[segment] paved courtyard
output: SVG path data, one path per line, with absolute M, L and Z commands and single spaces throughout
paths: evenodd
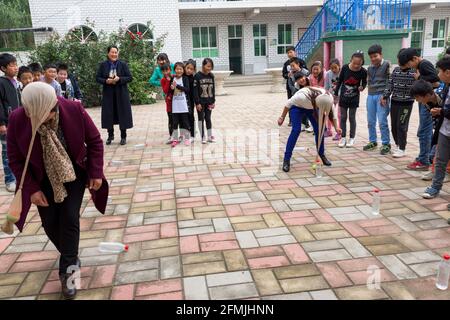
M 82 264 L 82 288 L 77 299 L 416 299 L 450 299 L 450 290 L 440 291 L 435 288 L 435 275 L 440 255 L 450 251 L 450 228 L 447 222 L 450 184 L 445 184 L 441 198 L 425 200 L 420 197 L 428 183 L 419 179 L 421 174 L 405 170 L 405 165 L 417 154 L 418 142 L 415 136 L 418 123 L 417 107 L 411 120 L 407 158 L 396 160 L 378 153 L 361 151 L 367 136 L 365 108 L 361 107 L 358 112 L 357 143 L 355 148 L 341 149 L 328 137 L 325 149 L 334 166 L 325 169 L 324 179 L 316 179 L 310 164 L 314 161 L 313 136 L 303 132 L 296 147 L 311 147 L 309 151 L 296 148 L 291 172 L 287 174 L 255 159 L 253 151 L 263 149 L 262 154 L 276 154 L 275 163 L 281 159 L 290 129 L 286 125 L 280 129 L 279 142 L 276 122 L 285 101 L 285 94 L 268 94 L 268 86 L 228 88 L 229 96 L 219 97 L 213 115 L 213 125 L 225 136 L 232 131 L 242 138 L 245 129 L 250 136 L 273 137 L 266 150 L 251 137 L 224 149 L 228 160 L 211 164 L 205 156 L 211 146 L 203 146 L 197 141 L 193 147 L 179 146 L 173 151 L 164 143 L 167 138 L 167 123 L 164 104 L 134 107 L 135 127 L 131 132 L 127 147 L 119 147 L 117 143 L 105 148 L 105 173 L 111 185 L 110 201 L 106 215 L 100 216 L 86 196 L 82 211 L 80 253 Z M 37 212 L 33 208 L 23 233 L 9 237 L 0 234 L 0 299 L 60 299 L 60 285 L 57 273 L 58 254 L 45 234 Z M 100 254 L 96 248 L 101 241 L 117 241 L 129 244 L 129 251 L 118 255 Z M 381 215 L 375 217 L 371 212 L 371 193 L 374 188 L 381 189 L 382 202 Z M 0 212 L 6 212 L 12 197 L 0 188 Z M 99 125 L 100 109 L 90 109 L 90 113 Z M 237 152 L 248 156 L 232 161 Z M 192 156 L 185 157 L 188 150 L 193 150 Z

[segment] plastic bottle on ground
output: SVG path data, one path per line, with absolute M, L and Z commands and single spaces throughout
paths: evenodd
M 129 246 L 121 243 L 113 242 L 101 242 L 98 248 L 100 252 L 105 253 L 119 253 L 128 251 Z
M 436 283 L 436 287 L 441 290 L 447 290 L 450 276 L 450 254 L 445 254 L 439 264 L 437 278 Z
M 380 190 L 378 189 L 374 189 L 373 193 L 372 204 L 372 214 L 375 215 L 379 215 L 380 213 L 380 207 L 381 203 Z

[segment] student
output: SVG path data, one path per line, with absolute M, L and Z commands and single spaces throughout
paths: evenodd
M 407 66 L 401 65 L 394 68 L 389 79 L 389 84 L 385 91 L 381 104 L 385 106 L 389 105 L 389 101 L 391 101 L 391 128 L 393 137 L 397 147 L 393 154 L 393 158 L 403 158 L 406 154 L 405 147 L 406 149 L 408 127 L 414 101 L 414 98 L 411 94 L 411 89 L 415 81 L 415 71 Z M 399 53 L 399 55 L 403 52 L 403 48 Z
M 294 75 L 297 82 L 303 88 L 296 92 L 294 96 L 287 102 L 282 114 L 278 120 L 278 126 L 282 125 L 288 112 L 291 114 L 292 122 L 292 129 L 287 142 L 283 165 L 282 169 L 285 173 L 290 171 L 290 162 L 293 150 L 301 132 L 301 117 L 306 114 L 314 128 L 316 145 L 318 148 L 319 131 L 316 112 L 317 113 L 316 98 L 321 95 L 327 94 L 324 88 L 310 87 L 310 81 L 306 73 L 303 70 L 298 72 Z M 322 138 L 321 144 L 318 152 L 323 164 L 327 166 L 331 166 L 331 163 L 325 155 L 324 139 Z M 333 120 L 337 132 L 341 131 L 340 130 L 337 124 L 337 120 L 331 110 L 329 116 Z
M 413 170 L 428 171 L 430 164 L 430 155 L 433 132 L 433 120 L 431 115 L 426 106 L 419 103 L 419 126 L 417 135 L 419 139 L 419 143 L 420 151 L 418 157 L 411 163 L 407 167 L 408 169 Z M 434 88 L 438 88 L 440 84 L 440 81 L 435 68 L 431 62 L 422 58 L 415 48 L 408 48 L 399 55 L 399 63 L 402 65 L 407 65 L 417 71 L 415 76 L 417 80 L 424 80 L 430 82 Z
M 29 84 L 33 82 L 33 74 L 30 68 L 26 66 L 21 66 L 19 69 L 17 78 L 20 82 L 20 89 L 22 90 Z
M 62 92 L 61 85 L 56 81 L 57 75 L 57 66 L 53 64 L 48 64 L 44 66 L 44 74 L 41 78 L 41 82 L 42 81 L 52 86 L 55 90 L 57 97 L 62 96 Z
M 450 90 L 446 96 L 443 108 L 432 108 L 430 111 L 433 116 L 437 116 L 443 118 L 442 126 L 440 127 L 439 132 L 438 144 L 436 154 L 435 172 L 432 185 L 425 190 L 423 197 L 427 199 L 431 199 L 438 196 L 442 187 L 446 172 L 446 168 L 450 158 Z M 439 77 L 446 85 L 450 85 L 450 57 L 445 57 L 439 61 L 436 65 L 439 71 Z
M 185 64 L 185 76 L 188 78 L 190 91 L 188 95 L 189 105 L 189 126 L 191 139 L 191 143 L 195 142 L 195 121 L 194 108 L 195 110 L 194 94 L 193 90 L 194 86 L 194 76 L 196 72 L 196 61 L 191 59 L 189 59 Z
M 428 110 L 438 109 L 443 107 L 449 88 L 448 84 L 439 94 L 435 91 L 430 83 L 423 80 L 417 80 L 413 85 L 411 89 L 411 95 L 420 103 L 427 107 Z M 436 129 L 434 133 L 432 142 L 432 146 L 436 146 L 438 142 L 439 134 L 440 129 L 442 125 L 444 119 L 441 117 L 437 117 L 437 122 Z M 434 175 L 435 160 L 434 160 L 430 171 L 424 174 L 421 179 L 426 181 L 430 181 L 433 179 Z M 449 181 L 449 175 L 447 174 L 444 179 L 444 183 L 445 182 Z M 450 173 L 450 161 L 447 167 L 447 172 Z
M 324 87 L 327 92 L 334 93 L 336 88 L 336 84 L 337 84 L 341 68 L 339 59 L 332 59 L 330 62 L 330 70 L 327 71 L 325 75 L 325 85 Z M 333 112 L 337 115 L 338 121 L 339 124 L 340 122 L 340 118 L 339 101 L 337 97 L 335 97 L 334 102 L 333 108 Z M 335 136 L 333 139 L 334 141 L 338 141 L 342 138 L 341 137 L 337 132 Z
M 311 86 L 324 88 L 324 80 L 325 82 L 324 76 L 324 72 L 322 63 L 320 61 L 316 61 L 312 64 L 311 69 L 311 74 L 309 77 L 311 85 Z
M 83 98 L 82 94 L 77 81 L 73 74 L 69 74 L 69 70 L 68 65 L 64 63 L 60 63 L 57 67 L 57 80 L 61 87 L 63 94 L 63 96 L 67 99 L 75 100 L 80 102 Z
M 390 135 L 388 121 L 388 117 L 390 110 L 389 104 L 382 104 L 383 95 L 388 85 L 390 73 L 390 62 L 383 59 L 382 48 L 378 43 L 370 47 L 368 51 L 371 63 L 368 69 L 368 86 L 367 109 L 367 117 L 369 136 L 369 143 L 363 147 L 363 151 L 372 151 L 378 146 L 376 125 L 378 120 L 381 136 L 382 146 L 380 150 L 380 155 L 386 155 L 391 152 Z
M 183 138 L 186 146 L 190 146 L 190 131 L 186 128 L 189 128 L 189 101 L 188 96 L 190 91 L 189 80 L 184 74 L 184 65 L 181 61 L 174 64 L 175 71 L 175 75 L 173 78 L 170 88 L 173 90 L 172 107 L 173 130 L 172 137 L 172 147 L 174 147 L 180 143 L 179 137 Z
M 165 64 L 160 67 L 163 77 L 161 80 L 161 86 L 164 93 L 165 94 L 166 110 L 168 116 L 168 120 L 169 138 L 165 144 L 172 144 L 173 140 L 172 138 L 173 128 L 172 106 L 173 90 L 170 88 L 173 80 L 173 78 L 171 74 L 172 72 L 170 64 Z
M 42 67 L 39 63 L 35 62 L 37 63 L 32 63 L 27 66 L 31 69 L 31 70 L 33 74 L 33 82 L 36 82 L 41 81 L 42 75 L 43 75 L 43 71 Z
M 171 66 L 172 74 L 174 71 L 174 65 L 170 63 L 168 56 L 166 53 L 159 53 L 157 57 L 157 64 L 149 81 L 152 85 L 156 87 L 160 87 L 161 83 L 160 82 L 163 77 L 161 70 L 161 66 L 165 64 L 169 64 Z
M 339 96 L 339 105 L 341 117 L 340 124 L 342 131 L 341 135 L 342 137 L 338 145 L 340 148 L 349 147 L 353 147 L 355 143 L 356 127 L 356 112 L 360 102 L 360 94 L 365 88 L 367 84 L 367 70 L 363 67 L 364 63 L 364 57 L 363 52 L 359 51 L 354 53 L 351 57 L 350 63 L 343 66 L 338 79 L 334 93 L 335 97 Z M 349 119 L 350 125 L 350 137 L 347 142 L 347 119 Z
M 287 85 L 291 98 L 300 88 L 297 83 L 294 76 L 297 72 L 302 70 L 301 65 L 301 60 L 296 57 L 294 57 L 290 59 L 290 63 L 289 68 L 290 66 L 290 72 L 289 76 L 287 80 Z
M 4 76 L 0 77 L 0 139 L 2 147 L 2 158 L 6 190 L 12 193 L 16 191 L 16 179 L 10 168 L 7 153 L 7 130 L 10 114 L 21 105 L 21 95 L 18 83 L 15 79 L 18 73 L 17 59 L 13 55 L 6 53 L 0 54 L 0 69 L 4 74 Z
M 212 71 L 214 68 L 214 64 L 211 58 L 205 58 L 202 63 L 202 70 L 197 73 L 194 78 L 194 96 L 198 117 L 198 124 L 203 144 L 215 142 L 215 138 L 212 134 L 212 130 L 211 113 L 215 106 L 215 80 Z M 207 134 L 207 139 L 204 130 L 204 122 L 206 122 Z
M 291 46 L 286 47 L 287 61 L 283 64 L 282 75 L 285 80 L 286 78 L 286 86 L 287 96 L 289 100 L 293 95 L 293 94 L 289 87 L 288 83 L 288 79 L 292 77 L 293 77 L 294 73 L 291 68 L 291 59 L 293 58 L 297 58 L 301 69 L 307 69 L 307 67 L 305 61 L 297 57 L 296 54 L 295 47 Z M 306 116 L 302 121 L 304 123 L 308 124 Z M 288 126 L 291 126 L 291 122 L 289 119 L 289 123 Z

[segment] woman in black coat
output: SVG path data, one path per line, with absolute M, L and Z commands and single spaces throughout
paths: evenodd
M 102 128 L 108 130 L 108 138 L 105 144 L 109 145 L 114 139 L 114 125 L 118 123 L 121 131 L 121 139 L 120 144 L 125 146 L 127 134 L 126 130 L 133 127 L 133 121 L 129 93 L 127 84 L 133 80 L 127 63 L 118 59 L 119 53 L 117 46 L 110 46 L 108 49 L 108 59 L 100 64 L 96 77 L 96 81 L 103 85 L 102 114 L 101 118 Z

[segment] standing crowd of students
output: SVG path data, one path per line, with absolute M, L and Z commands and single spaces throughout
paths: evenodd
M 370 64 L 367 69 L 363 67 L 365 63 L 363 51 L 357 51 L 351 57 L 349 63 L 342 66 L 339 60 L 331 59 L 327 72 L 320 61 L 314 62 L 309 69 L 304 61 L 296 56 L 295 47 L 287 47 L 288 58 L 283 68 L 283 76 L 286 80 L 288 101 L 278 122 L 281 126 L 288 112 L 292 129 L 287 143 L 283 166 L 285 173 L 290 170 L 292 153 L 301 131 L 313 132 L 316 136 L 316 143 L 320 147 L 318 154 L 324 165 L 331 166 L 331 162 L 325 157 L 324 143 L 319 143 L 317 136 L 317 96 L 325 93 L 334 97 L 333 106 L 326 125 L 324 137 L 333 137 L 340 148 L 354 147 L 357 127 L 356 114 L 360 104 L 360 94 L 368 87 L 366 106 L 369 141 L 363 147 L 363 151 L 373 151 L 379 149 L 380 155 L 391 155 L 395 158 L 402 158 L 406 156 L 407 137 L 410 118 L 415 100 L 419 105 L 419 126 L 417 134 L 420 148 L 419 154 L 406 168 L 410 170 L 427 171 L 421 178 L 427 181 L 432 181 L 432 185 L 425 190 L 422 197 L 429 199 L 438 196 L 444 182 L 449 181 L 450 165 L 450 47 L 435 66 L 429 61 L 421 57 L 419 52 L 413 48 L 404 48 L 399 51 L 397 57 L 398 67 L 392 68 L 391 63 L 383 58 L 383 48 L 378 44 L 373 44 L 368 50 Z M 377 122 L 381 137 L 381 146 L 377 136 Z M 395 145 L 394 149 L 391 143 L 391 132 Z M 351 126 L 348 133 L 347 122 Z M 331 131 L 334 125 L 336 134 Z M 309 129 L 311 123 L 314 130 Z M 390 127 L 388 118 L 390 114 Z

